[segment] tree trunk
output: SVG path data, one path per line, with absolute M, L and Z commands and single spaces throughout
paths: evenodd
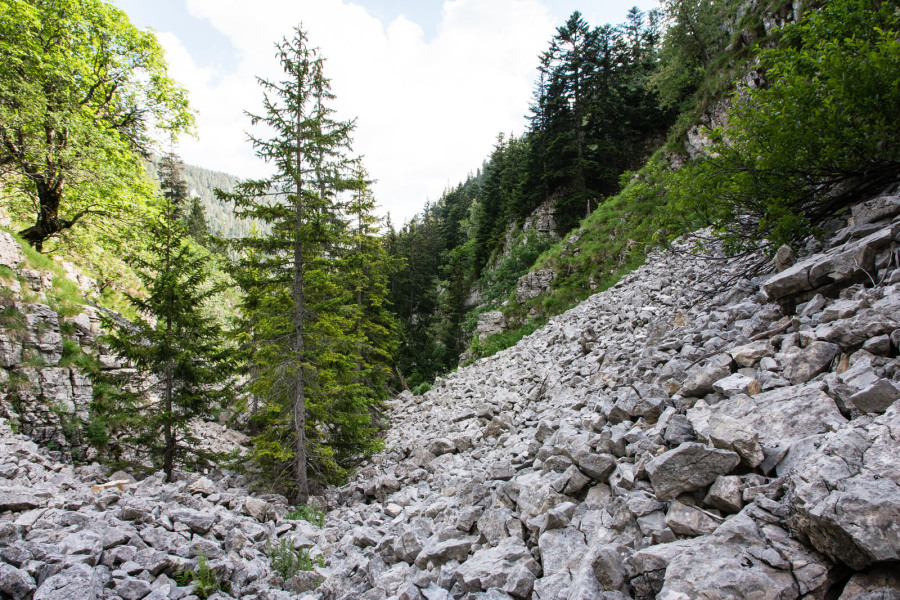
M 64 178 L 61 177 L 55 184 L 51 186 L 40 180 L 36 182 L 39 204 L 39 211 L 34 225 L 18 233 L 40 253 L 44 240 L 58 233 L 68 226 L 59 217 L 59 208 L 63 194 Z
M 173 427 L 173 419 L 172 412 L 173 408 L 174 376 L 173 372 L 174 368 L 170 359 L 166 366 L 165 377 L 164 403 L 165 413 L 163 432 L 164 437 L 163 466 L 167 482 L 173 482 L 173 477 L 175 452 L 176 442 Z
M 306 467 L 307 460 L 305 430 L 306 417 L 305 412 L 305 399 L 306 395 L 303 366 L 305 345 L 304 338 L 304 279 L 303 240 L 299 233 L 303 223 L 302 173 L 301 126 L 302 116 L 298 108 L 296 143 L 296 176 L 295 227 L 293 269 L 294 330 L 293 349 L 294 359 L 298 361 L 296 374 L 292 388 L 291 408 L 295 439 L 294 474 L 297 487 L 296 500 L 297 504 L 307 504 L 309 495 Z

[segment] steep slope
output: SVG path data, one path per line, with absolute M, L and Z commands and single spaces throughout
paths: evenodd
M 338 565 L 318 593 L 325 598 L 696 598 L 837 598 L 852 569 L 857 571 L 847 589 L 880 585 L 900 594 L 900 582 L 879 583 L 879 568 L 895 569 L 900 557 L 900 538 L 894 524 L 900 514 L 900 476 L 895 461 L 900 423 L 897 350 L 900 279 L 893 243 L 900 229 L 888 221 L 900 208 L 897 196 L 874 201 L 835 241 L 833 248 L 768 280 L 741 279 L 742 263 L 658 253 L 608 292 L 597 294 L 510 349 L 448 376 L 424 396 L 397 399 L 386 451 L 335 498 L 342 505 L 329 515 L 323 550 Z M 864 270 L 883 283 L 866 289 L 856 282 Z M 804 300 L 793 317 L 771 299 L 789 306 Z
M 385 450 L 363 467 L 348 486 L 330 491 L 323 528 L 289 518 L 287 502 L 282 496 L 253 497 L 233 474 L 183 474 L 177 483 L 164 484 L 159 475 L 131 484 L 125 474 L 109 474 L 97 466 L 73 468 L 55 461 L 0 422 L 0 598 L 188 598 L 193 586 L 177 574 L 198 569 L 202 552 L 216 577 L 230 586 L 210 598 L 286 599 L 893 598 L 900 594 L 900 196 L 884 196 L 854 210 L 853 220 L 820 252 L 782 271 L 757 279 L 745 279 L 740 261 L 687 257 L 686 243 L 658 253 L 614 286 L 558 317 L 514 347 L 444 377 L 429 393 L 393 400 Z M 293 573 L 273 559 L 291 554 L 307 569 Z M 106 478 L 127 480 L 92 490 L 89 486 Z

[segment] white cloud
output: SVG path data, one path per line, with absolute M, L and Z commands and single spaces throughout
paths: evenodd
M 312 45 L 320 47 L 327 59 L 326 73 L 331 79 L 339 118 L 358 118 L 354 145 L 376 180 L 375 194 L 384 211 L 389 209 L 398 224 L 420 210 L 426 199 L 437 200 L 448 185 L 454 185 L 479 166 L 492 148 L 498 132 L 523 131 L 539 53 L 545 49 L 558 24 L 539 0 L 445 0 L 438 35 L 426 43 L 421 27 L 400 16 L 386 26 L 359 6 L 334 0 L 187 0 L 190 13 L 207 20 L 231 42 L 240 58 L 233 72 L 223 73 L 198 68 L 181 43 L 172 34 L 160 33 L 174 76 L 189 88 L 193 105 L 198 111 L 198 140 L 186 139 L 178 148 L 187 162 L 244 176 L 262 176 L 267 170 L 254 156 L 244 133 L 250 126 L 242 111 L 260 109 L 261 93 L 254 76 L 276 78 L 280 75 L 273 45 L 302 21 Z

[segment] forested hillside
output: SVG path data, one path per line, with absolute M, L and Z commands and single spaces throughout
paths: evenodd
M 237 177 L 221 172 L 209 170 L 194 165 L 184 164 L 181 170 L 182 175 L 188 187 L 189 197 L 198 199 L 203 211 L 203 217 L 209 232 L 226 238 L 244 237 L 252 231 L 252 222 L 235 216 L 234 205 L 216 196 L 215 190 L 219 189 L 231 193 L 239 182 Z M 158 158 L 150 162 L 149 170 L 153 179 L 158 179 Z
M 404 343 L 396 360 L 412 387 L 423 385 L 464 361 L 504 349 L 554 315 L 610 285 L 641 262 L 649 248 L 673 235 L 709 224 L 730 238 L 733 252 L 767 243 L 772 253 L 780 243 L 800 244 L 835 211 L 885 184 L 897 173 L 894 153 L 886 150 L 897 124 L 880 101 L 892 86 L 875 68 L 894 73 L 890 36 L 878 28 L 896 26 L 896 2 L 847 2 L 799 7 L 783 2 L 726 2 L 666 0 L 660 12 L 631 11 L 620 26 L 587 24 L 577 12 L 560 28 L 539 60 L 528 130 L 522 136 L 501 136 L 478 177 L 457 186 L 389 236 L 390 250 L 407 264 L 392 280 L 391 298 L 401 322 Z M 838 80 L 842 67 L 857 75 L 871 93 L 846 88 Z M 845 192 L 825 202 L 820 197 L 846 184 Z M 817 140 L 811 132 L 821 127 L 829 133 Z M 869 52 L 870 71 L 858 61 Z M 803 91 L 804 81 L 821 92 Z M 854 42 L 841 47 L 840 35 Z M 854 148 L 846 159 L 840 148 Z

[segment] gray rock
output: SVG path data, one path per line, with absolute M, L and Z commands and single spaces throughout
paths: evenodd
M 8 564 L 0 563 L 0 591 L 12 598 L 12 600 L 28 600 L 36 589 L 35 582 L 33 578 L 27 571 L 18 569 L 13 566 Z
M 443 541 L 432 539 L 427 542 L 415 560 L 415 565 L 421 569 L 425 569 L 430 563 L 437 567 L 453 560 L 460 562 L 465 562 L 473 543 L 471 539 L 451 539 Z
M 455 444 L 450 439 L 444 438 L 439 438 L 432 441 L 429 447 L 429 451 L 437 457 L 448 453 L 452 453 L 457 451 Z
M 718 476 L 730 473 L 740 462 L 740 457 L 734 452 L 712 448 L 698 443 L 685 443 L 674 449 L 666 452 L 647 463 L 646 470 L 656 495 L 661 500 L 667 500 L 675 497 L 682 493 L 702 488 L 712 483 Z
M 712 533 L 722 523 L 722 519 L 696 507 L 686 505 L 676 500 L 672 500 L 665 518 L 665 524 L 676 534 L 687 536 L 698 536 Z
M 7 510 L 17 512 L 29 510 L 44 506 L 51 495 L 43 492 L 39 492 L 23 487 L 2 487 L 0 490 L 0 512 Z
M 264 500 L 247 496 L 244 500 L 242 507 L 244 514 L 252 517 L 258 521 L 263 522 L 274 518 L 274 511 L 270 504 Z
M 852 576 L 845 586 L 839 600 L 900 600 L 900 574 L 895 567 L 889 567 L 874 568 L 864 572 L 856 573 Z
M 872 200 L 854 205 L 851 209 L 853 224 L 858 226 L 893 217 L 900 213 L 900 196 L 894 195 L 883 195 Z
M 21 262 L 25 259 L 21 246 L 10 234 L 5 231 L 0 231 L 0 265 L 16 271 Z
M 515 294 L 517 303 L 522 304 L 545 293 L 549 288 L 555 278 L 555 273 L 551 267 L 527 273 L 518 279 Z
M 746 511 L 731 518 L 710 535 L 695 538 L 670 560 L 664 573 L 663 585 L 656 597 L 660 600 L 682 600 L 686 598 L 706 598 L 723 600 L 727 598 L 798 598 L 807 594 L 811 597 L 822 597 L 829 582 L 830 564 L 814 551 L 809 551 L 777 525 L 770 523 L 771 515 L 765 516 L 762 522 L 755 521 Z
M 505 592 L 516 598 L 524 599 L 529 598 L 534 588 L 534 584 L 537 578 L 534 572 L 524 564 L 516 564 L 510 572 L 504 584 L 501 589 Z M 534 568 L 539 569 L 535 563 Z
M 794 264 L 796 259 L 792 248 L 788 245 L 781 245 L 776 252 L 774 259 L 774 263 L 777 271 L 782 272 Z
M 757 434 L 761 445 L 765 447 L 788 446 L 810 436 L 836 430 L 846 423 L 833 399 L 824 393 L 822 384 L 815 382 L 802 386 L 785 387 L 751 396 L 737 396 L 711 407 L 698 405 L 688 411 L 687 416 L 698 436 L 703 438 L 708 437 L 709 423 L 712 415 L 728 416 L 740 423 L 742 428 Z
M 585 449 L 580 449 L 574 453 L 572 457 L 581 472 L 593 479 L 600 482 L 606 481 L 616 466 L 616 458 L 610 454 L 598 454 Z
M 190 494 L 199 494 L 207 496 L 217 493 L 217 490 L 214 483 L 209 479 L 205 477 L 200 477 L 187 488 Z
M 502 311 L 488 311 L 478 315 L 475 334 L 481 342 L 493 335 L 501 333 L 506 330 L 506 320 Z
M 102 585 L 98 572 L 85 564 L 75 564 L 69 568 L 46 579 L 38 588 L 33 596 L 33 600 L 96 600 L 100 597 Z
M 152 587 L 149 582 L 139 579 L 129 577 L 125 579 L 119 579 L 115 580 L 114 591 L 124 600 L 141 600 L 152 592 Z
M 511 538 L 504 538 L 496 547 L 482 548 L 457 568 L 457 580 L 465 591 L 472 592 L 484 591 L 493 588 L 500 588 L 510 593 L 526 595 L 520 597 L 527 597 L 526 588 L 533 587 L 536 576 L 541 575 L 541 569 L 521 539 Z M 531 576 L 522 572 L 523 567 Z
M 636 600 L 654 600 L 662 588 L 667 568 L 671 562 L 688 549 L 693 541 L 683 540 L 662 544 L 654 545 L 636 552 L 624 561 L 626 576 Z
M 836 344 L 820 341 L 814 341 L 805 348 L 796 350 L 795 354 L 780 354 L 780 361 L 784 366 L 784 376 L 794 385 L 805 383 L 828 368 L 841 351 L 840 347 Z
M 734 451 L 740 456 L 743 463 L 752 468 L 756 467 L 762 463 L 765 457 L 756 432 L 743 427 L 739 421 L 721 413 L 715 413 L 710 417 L 708 438 L 716 448 Z
M 202 535 L 206 533 L 212 528 L 216 521 L 215 515 L 205 513 L 198 511 L 184 508 L 171 511 L 168 514 L 169 518 L 174 522 L 182 523 L 188 526 L 193 531 Z
M 728 397 L 738 394 L 742 394 L 755 393 L 759 391 L 759 384 L 754 377 L 749 377 L 740 373 L 735 373 L 717 381 L 713 385 L 713 390 Z
M 725 378 L 731 374 L 730 364 L 732 358 L 728 355 L 720 355 L 713 358 L 703 367 L 696 367 L 689 372 L 687 378 L 682 385 L 679 393 L 684 396 L 702 396 L 713 391 L 713 386 L 715 382 Z
M 859 418 L 829 438 L 818 450 L 799 462 L 789 475 L 787 500 L 789 508 L 789 524 L 793 530 L 807 537 L 815 548 L 859 571 L 875 563 L 900 560 L 900 477 L 900 464 L 897 460 L 897 441 L 900 430 L 900 404 L 895 404 L 882 415 Z
M 705 505 L 711 506 L 720 510 L 728 514 L 732 514 L 740 512 L 744 505 L 741 486 L 741 482 L 739 476 L 721 476 L 716 479 L 703 501 Z
M 620 589 L 624 583 L 626 575 L 622 556 L 614 545 L 604 545 L 591 550 L 588 556 L 586 557 L 592 568 L 595 577 L 601 589 L 611 591 Z
M 752 367 L 763 358 L 772 355 L 772 349 L 768 341 L 761 340 L 732 349 L 729 353 L 737 364 L 741 367 Z
M 861 413 L 882 413 L 897 400 L 900 399 L 900 389 L 892 382 L 885 378 L 881 378 L 853 395 L 848 400 L 851 405 L 856 407 Z

